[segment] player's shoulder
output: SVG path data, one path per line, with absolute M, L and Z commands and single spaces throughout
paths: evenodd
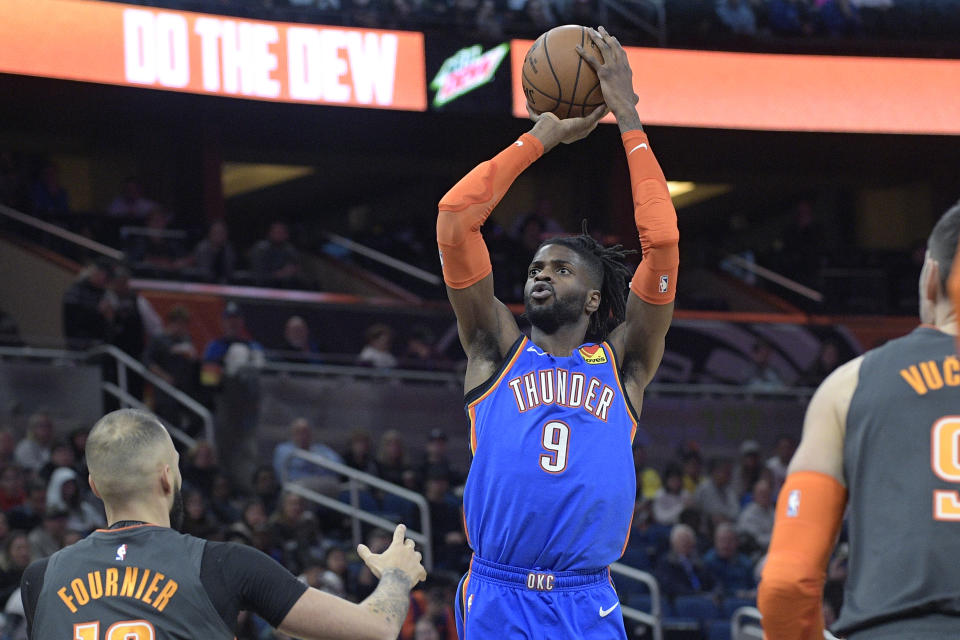
M 860 371 L 865 356 L 861 355 L 841 365 L 826 377 L 815 392 L 807 409 L 808 420 L 811 415 L 821 417 L 828 412 L 838 417 L 840 423 L 845 422 L 845 417 L 851 401 L 859 382 Z
M 846 388 L 851 385 L 855 386 L 859 378 L 859 373 L 865 357 L 865 354 L 856 357 L 838 367 L 826 377 L 820 386 L 820 390 L 825 390 L 828 392 Z

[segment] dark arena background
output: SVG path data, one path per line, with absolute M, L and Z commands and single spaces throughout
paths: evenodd
M 771 506 L 801 432 L 804 410 L 816 386 L 838 365 L 917 326 L 918 279 L 927 237 L 936 219 L 960 197 L 960 3 L 946 0 L 177 0 L 125 4 L 87 0 L 5 0 L 0 6 L 0 535 L 4 542 L 0 586 L 4 638 L 25 637 L 18 584 L 27 562 L 50 554 L 104 524 L 102 506 L 87 487 L 84 436 L 102 413 L 120 407 L 148 408 L 167 424 L 182 455 L 187 532 L 203 538 L 244 542 L 267 552 L 311 585 L 359 602 L 376 584 L 355 553 L 356 542 L 382 546 L 382 530 L 405 521 L 423 551 L 430 578 L 415 594 L 401 638 L 456 638 L 450 609 L 457 581 L 469 562 L 459 503 L 470 464 L 468 423 L 463 407 L 463 354 L 441 276 L 435 233 L 437 202 L 458 179 L 529 129 L 518 75 L 527 46 L 543 31 L 560 24 L 603 25 L 628 47 L 641 118 L 667 178 L 679 217 L 681 261 L 676 310 L 662 365 L 646 393 L 635 448 L 638 489 L 632 536 L 614 575 L 630 638 L 760 638 L 755 586 L 773 522 Z M 542 238 L 579 231 L 583 218 L 596 237 L 637 250 L 628 174 L 616 125 L 602 123 L 588 139 L 555 149 L 523 174 L 483 228 L 494 266 L 496 294 L 520 316 L 526 264 Z M 736 527 L 736 556 L 691 590 L 662 573 L 672 524 L 693 525 L 706 572 L 717 557 L 715 530 L 724 519 Z M 823 606 L 828 623 L 841 611 L 846 552 L 842 536 L 829 566 Z M 718 517 L 697 488 L 707 480 L 735 493 L 740 509 Z M 242 612 L 239 638 L 281 638 L 264 620 Z

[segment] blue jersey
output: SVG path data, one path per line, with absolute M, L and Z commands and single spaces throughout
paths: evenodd
M 580 346 L 570 357 L 555 357 L 523 337 L 512 348 L 502 369 L 488 382 L 467 396 L 467 410 L 471 425 L 471 446 L 474 456 L 463 498 L 466 529 L 471 547 L 479 558 L 499 564 L 556 571 L 594 569 L 607 566 L 621 556 L 629 534 L 637 488 L 631 447 L 637 424 L 636 417 L 622 388 L 616 356 L 608 343 Z

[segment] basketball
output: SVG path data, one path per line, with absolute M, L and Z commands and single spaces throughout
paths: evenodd
M 577 52 L 576 46 L 581 46 L 587 54 L 602 62 L 603 58 L 599 50 L 590 37 L 586 27 L 575 25 L 565 25 L 551 29 L 540 36 L 527 52 L 522 69 L 522 84 L 529 107 L 537 113 L 552 112 L 559 118 L 580 117 L 588 115 L 604 102 L 598 77 L 591 67 Z

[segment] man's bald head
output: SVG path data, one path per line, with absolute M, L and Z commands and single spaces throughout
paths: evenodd
M 156 416 L 147 412 L 130 409 L 122 409 L 108 414 L 99 420 L 90 432 L 86 447 L 86 457 L 91 477 L 101 498 L 108 504 L 123 504 L 148 494 L 157 481 L 157 473 L 163 470 L 165 465 L 170 465 L 174 477 L 179 477 L 177 466 L 177 455 L 169 435 Z

